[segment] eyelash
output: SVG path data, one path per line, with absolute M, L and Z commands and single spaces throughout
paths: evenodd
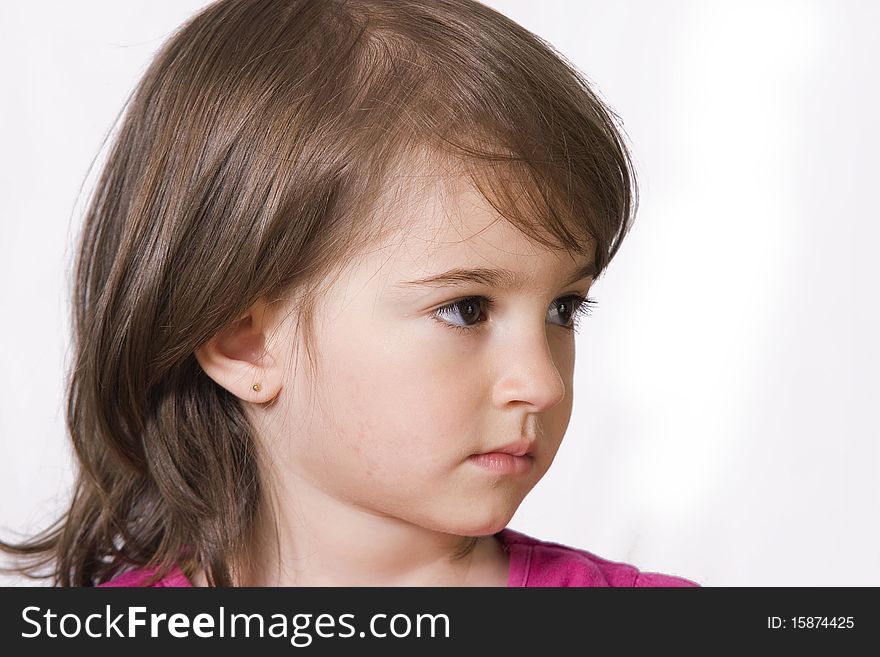
M 468 326 L 453 324 L 441 319 L 442 315 L 462 304 L 471 303 L 485 304 L 485 309 L 490 310 L 495 307 L 496 299 L 490 296 L 471 296 L 453 302 L 436 309 L 432 313 L 432 318 L 446 327 L 459 331 L 469 333 L 479 329 L 481 322 Z M 578 295 L 569 295 L 556 300 L 556 302 L 573 301 L 577 304 L 572 313 L 570 326 L 561 324 L 557 326 L 576 333 L 579 327 L 579 321 L 582 316 L 589 316 L 592 312 L 592 308 L 598 303 L 595 299 Z

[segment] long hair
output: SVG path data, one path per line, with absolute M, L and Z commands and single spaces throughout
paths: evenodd
M 455 161 L 498 212 L 526 235 L 542 244 L 595 258 L 599 277 L 613 257 L 630 227 L 637 203 L 635 176 L 618 117 L 592 89 L 584 75 L 543 40 L 497 12 L 473 0 L 219 0 L 190 18 L 164 43 L 125 105 L 120 128 L 86 209 L 71 278 L 73 361 L 66 388 L 66 420 L 76 459 L 76 481 L 69 506 L 51 526 L 28 540 L 0 543 L 2 549 L 18 557 L 12 571 L 66 586 L 96 585 L 134 567 L 156 567 L 156 579 L 178 564 L 188 576 L 203 567 L 212 586 L 230 586 L 234 580 L 230 558 L 252 538 L 265 485 L 255 431 L 241 400 L 206 376 L 193 353 L 258 301 L 296 295 L 297 327 L 310 345 L 316 292 L 329 275 L 389 228 L 392 191 L 419 162 Z

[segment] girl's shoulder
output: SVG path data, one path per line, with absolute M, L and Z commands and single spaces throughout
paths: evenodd
M 696 587 L 701 585 L 693 581 L 679 576 L 651 572 L 643 572 L 634 565 L 605 559 L 589 551 L 554 542 L 540 540 L 506 527 L 497 535 L 510 559 L 509 587 Z
M 102 587 L 192 587 L 192 583 L 178 566 L 175 566 L 167 575 L 151 584 L 146 583 L 152 575 L 156 572 L 156 568 L 139 568 L 122 573 L 117 575 L 108 581 L 97 586 Z

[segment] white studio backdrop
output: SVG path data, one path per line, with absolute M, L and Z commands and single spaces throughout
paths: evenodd
M 873 191 L 878 175 L 880 96 L 876 73 L 880 4 L 867 1 L 671 1 L 495 0 L 487 3 L 544 38 L 579 68 L 622 119 L 637 165 L 642 199 L 635 225 L 609 270 L 590 292 L 600 303 L 578 334 L 574 413 L 565 440 L 550 471 L 522 504 L 509 526 L 545 540 L 553 540 L 653 570 L 685 576 L 706 585 L 880 585 L 880 447 L 880 364 L 878 299 L 880 224 Z M 0 4 L 0 130 L 3 156 L 0 160 L 0 338 L 5 376 L 0 377 L 0 536 L 7 539 L 43 528 L 64 506 L 72 481 L 71 457 L 64 426 L 64 378 L 69 359 L 68 269 L 84 203 L 106 153 L 98 151 L 127 97 L 165 37 L 207 2 L 195 0 L 54 2 Z M 30 583 L 8 576 L 0 584 Z

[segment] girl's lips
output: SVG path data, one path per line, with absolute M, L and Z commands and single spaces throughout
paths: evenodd
M 477 454 L 473 455 L 468 459 L 476 465 L 495 474 L 500 474 L 521 475 L 529 473 L 533 467 L 534 461 L 533 457 L 527 454 L 520 456 L 499 452 L 490 452 L 492 453 Z
M 536 441 L 535 439 L 531 439 L 523 438 L 504 446 L 491 449 L 491 450 L 485 453 L 502 453 L 517 456 L 532 455 Z

